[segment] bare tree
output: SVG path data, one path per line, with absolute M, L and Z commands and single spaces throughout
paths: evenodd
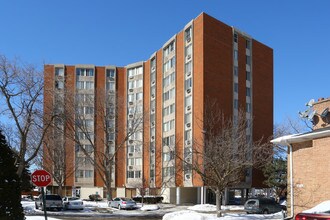
M 0 110 L 1 120 L 2 126 L 10 131 L 6 133 L 11 146 L 12 146 L 17 154 L 17 159 L 15 164 L 18 168 L 17 173 L 21 178 L 25 166 L 33 161 L 42 145 L 45 134 L 51 124 L 53 118 L 52 114 L 46 117 L 43 113 L 43 104 L 44 84 L 42 72 L 32 65 L 27 65 L 23 64 L 16 59 L 12 60 L 7 59 L 4 55 L 0 55 L 0 101 L 1 105 Z
M 247 135 L 247 130 L 253 125 L 246 117 L 245 112 L 240 112 L 234 117 L 225 117 L 220 108 L 215 102 L 207 106 L 204 116 L 203 124 L 204 140 L 195 140 L 191 155 L 192 153 L 193 160 L 186 161 L 181 155 L 177 155 L 183 162 L 186 169 L 190 169 L 201 177 L 205 185 L 211 189 L 216 195 L 217 216 L 221 216 L 221 199 L 226 188 L 238 186 L 246 181 L 247 175 L 253 167 L 259 167 L 264 164 L 268 159 L 272 157 L 272 151 L 271 147 L 268 143 L 267 139 L 254 141 Z
M 81 152 L 83 157 L 92 165 L 104 184 L 107 194 L 108 199 L 112 199 L 111 189 L 114 185 L 114 168 L 119 161 L 125 158 L 118 158 L 118 152 L 124 150 L 128 142 L 135 140 L 137 136 L 142 136 L 143 124 L 146 120 L 146 114 L 140 108 L 135 108 L 128 114 L 127 123 L 122 123 L 122 117 L 119 123 L 119 117 L 123 116 L 126 112 L 126 102 L 114 92 L 108 93 L 104 91 L 97 91 L 97 100 L 95 100 L 94 95 L 87 94 L 81 94 L 76 91 L 75 100 L 71 102 L 71 106 L 66 102 L 66 123 L 68 131 L 65 135 L 75 141 L 77 150 Z M 86 108 L 88 113 L 86 115 Z M 93 122 L 95 118 L 96 123 Z

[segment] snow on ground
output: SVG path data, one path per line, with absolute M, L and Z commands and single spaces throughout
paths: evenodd
M 326 201 L 325 201 L 321 203 L 310 209 L 303 211 L 303 213 L 320 213 L 330 211 L 330 200 Z
M 248 215 L 244 213 L 243 206 L 222 206 L 221 208 L 224 212 L 224 216 L 220 218 L 216 218 L 216 206 L 208 204 L 202 205 L 182 205 L 178 206 L 171 204 L 159 204 L 155 205 L 143 204 L 145 205 L 138 204 L 138 208 L 135 210 L 120 210 L 108 207 L 107 201 L 94 202 L 92 201 L 84 201 L 85 208 L 82 211 L 78 210 L 54 211 L 47 211 L 50 220 L 57 220 L 63 216 L 73 216 L 77 217 L 82 216 L 100 216 L 104 217 L 116 215 L 117 216 L 127 216 L 125 217 L 134 216 L 163 216 L 163 220 L 180 220 L 184 219 L 195 220 L 218 220 L 222 219 L 227 220 L 252 220 L 266 219 L 273 220 L 278 220 L 282 219 L 282 214 L 278 213 L 266 215 Z M 21 201 L 22 205 L 26 214 L 27 220 L 44 220 L 43 211 L 35 209 L 35 203 L 32 201 Z
M 214 205 L 207 204 L 203 205 L 197 205 L 186 208 L 189 210 L 184 210 L 168 213 L 163 216 L 163 220 L 179 220 L 183 219 L 196 220 L 217 220 L 221 219 L 232 220 L 236 219 L 240 220 L 263 219 L 269 219 L 278 220 L 282 219 L 282 214 L 281 212 L 273 214 L 263 215 L 249 214 L 249 215 L 242 212 L 243 208 L 240 206 L 226 207 L 222 207 L 222 211 L 229 210 L 233 211 L 235 210 L 239 212 L 235 213 L 227 213 L 225 212 L 222 217 L 217 218 L 215 213 L 216 211 L 216 206 Z
M 143 205 L 140 209 L 140 210 L 145 211 L 151 211 L 158 210 L 160 207 L 157 205 Z

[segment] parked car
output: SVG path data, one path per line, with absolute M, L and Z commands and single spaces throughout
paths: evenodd
M 89 199 L 92 201 L 102 201 L 102 197 L 98 194 L 91 194 L 90 196 L 89 194 Z
M 45 195 L 45 201 L 46 209 L 53 209 L 62 210 L 63 208 L 62 199 L 60 195 L 52 194 L 48 195 Z M 37 209 L 42 208 L 40 209 L 44 210 L 43 201 L 42 195 L 39 195 L 35 201 L 35 208 Z
M 295 220 L 310 220 L 308 219 L 317 220 L 323 220 L 325 219 L 330 220 L 330 200 L 329 200 L 321 203 L 310 209 L 306 210 L 301 213 L 299 213 L 295 216 Z
M 65 210 L 72 209 L 77 209 L 82 210 L 84 209 L 84 205 L 82 200 L 80 198 L 72 197 L 65 197 L 61 200 L 63 200 L 63 207 Z
M 129 198 L 118 197 L 108 202 L 108 206 L 110 207 L 114 207 L 120 209 L 134 209 L 138 206 L 136 206 L 136 202 L 133 200 Z
M 267 214 L 279 212 L 283 210 L 286 210 L 286 207 L 277 203 L 274 199 L 268 198 L 251 198 L 247 200 L 244 205 L 244 209 L 247 213 L 248 214 L 254 213 L 255 214 Z
M 295 216 L 295 220 L 330 220 L 330 214 L 328 213 L 300 213 Z

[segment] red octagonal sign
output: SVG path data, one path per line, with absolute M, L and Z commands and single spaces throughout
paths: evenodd
M 51 182 L 51 177 L 50 173 L 45 170 L 37 170 L 32 173 L 31 178 L 32 182 L 37 186 L 41 187 L 45 187 L 49 185 Z

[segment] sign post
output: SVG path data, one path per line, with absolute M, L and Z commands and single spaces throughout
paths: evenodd
M 41 187 L 42 196 L 44 213 L 45 219 L 46 220 L 47 220 L 47 216 L 46 205 L 45 196 L 44 187 L 48 186 L 51 182 L 52 181 L 50 173 L 45 170 L 35 170 L 31 175 L 31 179 L 32 181 L 36 186 Z

